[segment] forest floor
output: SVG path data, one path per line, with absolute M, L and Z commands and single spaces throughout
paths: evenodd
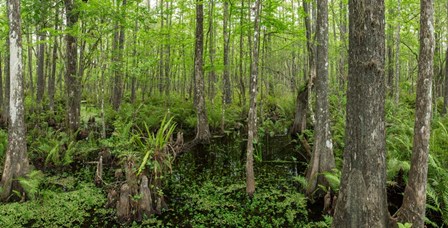
M 123 177 L 117 177 L 117 173 L 123 173 L 124 166 L 131 157 L 136 164 L 135 171 L 142 158 L 141 147 L 134 141 L 136 134 L 149 134 L 141 130 L 147 127 L 151 133 L 157 130 L 166 110 L 157 106 L 123 106 L 119 113 L 107 110 L 105 114 L 106 138 L 101 137 L 102 128 L 101 111 L 91 106 L 83 105 L 82 114 L 83 125 L 74 141 L 64 131 L 62 115 L 37 114 L 27 119 L 29 156 L 34 169 L 27 179 L 20 180 L 28 194 L 29 201 L 10 203 L 0 205 L 0 227 L 118 227 L 124 225 L 132 227 L 146 226 L 157 227 L 330 227 L 332 208 L 324 209 L 324 193 L 312 199 L 305 196 L 304 191 L 306 184 L 305 174 L 308 161 L 307 156 L 299 141 L 286 134 L 285 127 L 289 126 L 287 109 L 266 106 L 264 119 L 259 128 L 259 138 L 255 145 L 255 162 L 256 192 L 253 198 L 248 198 L 245 192 L 245 163 L 246 145 L 244 121 L 230 111 L 227 126 L 232 126 L 226 131 L 220 131 L 221 118 L 219 108 L 216 115 L 212 110 L 210 119 L 213 135 L 211 142 L 205 145 L 199 145 L 174 157 L 168 169 L 164 169 L 160 194 L 164 196 L 166 207 L 161 211 L 148 217 L 141 217 L 135 221 L 118 221 L 115 204 L 111 204 L 108 195 L 124 182 Z M 390 117 L 389 140 L 388 193 L 389 211 L 393 215 L 401 204 L 408 168 L 407 157 L 395 153 L 407 147 L 405 136 L 413 133 L 406 120 L 400 119 L 399 115 L 407 115 L 405 110 Z M 443 227 L 445 205 L 442 197 L 437 196 L 445 185 L 436 185 L 441 180 L 446 179 L 441 172 L 435 174 L 434 170 L 442 170 L 444 160 L 437 160 L 436 153 L 430 165 L 431 184 L 427 216 L 427 227 Z M 193 107 L 172 104 L 177 107 L 169 110 L 177 125 L 176 132 L 183 132 L 186 143 L 193 137 L 195 121 Z M 343 147 L 343 130 L 339 115 L 332 127 L 337 167 L 342 165 L 341 155 Z M 95 186 L 95 176 L 99 157 L 103 158 L 103 171 L 101 183 Z M 6 129 L 0 132 L 0 154 L 3 159 L 7 141 Z M 332 176 L 332 195 L 338 189 L 340 170 Z M 312 145 L 312 128 L 305 133 Z M 433 142 L 440 150 L 445 143 Z M 443 119 L 438 122 L 443 126 L 447 120 Z M 138 194 L 131 199 L 138 201 Z M 154 168 L 152 163 L 148 166 Z

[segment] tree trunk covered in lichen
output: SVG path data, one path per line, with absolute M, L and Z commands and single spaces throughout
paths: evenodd
M 203 29 L 203 4 L 201 0 L 197 0 L 196 5 L 196 22 L 195 45 L 195 75 L 194 79 L 195 83 L 194 85 L 195 89 L 195 103 L 197 114 L 197 120 L 196 139 L 201 142 L 208 142 L 211 137 L 209 127 L 206 111 L 206 107 L 204 95 L 204 88 L 203 55 L 204 38 Z
M 403 203 L 397 215 L 399 221 L 412 223 L 413 227 L 424 227 L 424 223 L 426 203 L 426 190 L 428 167 L 429 144 L 430 134 L 430 127 L 432 112 L 432 88 L 434 48 L 434 34 L 433 17 L 434 11 L 433 4 L 433 0 L 421 0 L 420 19 L 420 32 L 419 72 L 417 84 L 416 111 L 415 118 L 413 148 L 408 183 L 405 189 Z
M 385 59 L 384 0 L 375 1 L 367 0 L 349 0 L 349 70 L 348 79 L 346 129 L 344 159 L 340 189 L 333 222 L 333 227 L 387 227 L 389 215 L 387 207 L 386 180 L 386 151 L 385 128 L 385 88 L 384 65 Z
M 10 90 L 9 113 L 8 144 L 1 182 L 1 187 L 2 191 L 0 196 L 1 200 L 7 200 L 13 191 L 24 193 L 23 189 L 20 185 L 18 179 L 19 177 L 23 177 L 28 173 L 29 165 L 27 154 L 26 133 L 26 129 L 24 116 L 25 112 L 24 107 L 24 88 L 22 56 L 21 20 L 20 11 L 20 0 L 9 0 L 7 6 L 8 6 L 9 28 L 10 26 L 9 37 L 10 43 L 9 47 L 10 53 L 9 63 L 10 67 Z
M 335 163 L 333 153 L 333 145 L 331 137 L 330 128 L 328 97 L 328 0 L 319 0 L 317 6 L 317 27 L 316 31 L 317 51 L 317 64 L 315 85 L 316 93 L 316 113 L 315 136 L 313 152 L 308 169 L 307 176 L 308 183 L 307 194 L 310 195 L 321 185 L 327 187 L 330 186 L 322 173 L 330 171 L 335 167 Z
M 256 106 L 257 92 L 258 64 L 259 56 L 258 52 L 259 48 L 260 29 L 259 20 L 260 9 L 261 5 L 260 0 L 257 0 L 254 7 L 252 8 L 252 12 L 254 20 L 254 30 L 253 43 L 252 56 L 251 71 L 249 91 L 250 97 L 250 103 L 248 117 L 248 135 L 246 161 L 246 191 L 249 196 L 252 197 L 255 191 L 255 182 L 253 162 L 253 154 L 254 148 L 253 143 L 256 136 L 257 126 L 256 122 L 257 120 L 257 110 Z
M 80 123 L 81 90 L 81 80 L 80 75 L 77 74 L 77 61 L 78 57 L 77 38 L 73 35 L 76 31 L 70 31 L 65 35 L 66 43 L 66 70 L 65 79 L 67 94 L 67 119 L 69 130 L 72 134 L 78 130 Z M 78 21 L 78 11 L 76 8 L 76 3 L 72 0 L 64 0 L 65 4 L 66 12 L 67 29 L 70 30 L 75 29 L 75 26 Z

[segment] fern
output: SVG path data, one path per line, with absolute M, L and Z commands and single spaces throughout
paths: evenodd
M 295 181 L 299 184 L 302 189 L 306 189 L 308 185 L 308 183 L 306 177 L 302 176 L 294 176 L 294 181 Z
M 35 199 L 39 191 L 39 187 L 40 185 L 43 181 L 45 177 L 45 175 L 39 170 L 33 170 L 25 177 L 19 177 L 18 180 L 20 184 L 23 188 L 30 199 Z
M 331 170 L 333 171 L 328 171 L 323 173 L 323 174 L 328 182 L 329 182 L 331 188 L 336 191 L 339 191 L 340 183 L 341 173 L 339 170 L 335 169 Z

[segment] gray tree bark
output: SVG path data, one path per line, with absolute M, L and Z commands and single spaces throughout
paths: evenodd
M 306 119 L 308 108 L 308 103 L 312 87 L 313 87 L 313 81 L 316 76 L 315 52 L 314 43 L 312 39 L 312 26 L 309 5 L 307 0 L 303 0 L 303 8 L 306 14 L 307 14 L 304 18 L 305 23 L 307 44 L 308 62 L 308 76 L 307 80 L 306 89 L 300 90 L 297 96 L 296 103 L 296 108 L 294 122 L 289 134 L 293 135 L 303 132 L 306 128 Z M 308 94 L 301 94 L 305 92 Z
M 335 162 L 333 154 L 333 145 L 331 137 L 330 128 L 328 97 L 328 0 L 319 0 L 317 4 L 317 27 L 316 32 L 317 50 L 317 67 L 316 71 L 317 73 L 315 82 L 316 84 L 316 113 L 315 136 L 313 152 L 308 169 L 307 176 L 308 183 L 307 194 L 310 195 L 321 185 L 328 187 L 329 183 L 322 174 L 323 172 L 330 171 L 335 167 Z
M 35 98 L 34 97 L 34 92 L 35 92 L 34 88 L 33 69 L 33 61 L 32 44 L 31 32 L 29 28 L 28 30 L 28 34 L 26 35 L 27 43 L 31 45 L 29 45 L 27 51 L 28 69 L 28 75 L 30 82 L 29 86 L 31 94 L 31 99 Z
M 338 70 L 339 70 L 339 87 L 343 92 L 345 89 L 346 82 L 347 76 L 347 72 L 346 68 L 347 58 L 347 39 L 346 33 L 347 35 L 347 6 L 344 2 L 344 0 L 339 1 L 340 11 L 340 24 L 339 28 L 340 34 L 340 39 L 343 44 L 341 48 L 342 48 L 340 53 Z
M 243 55 L 244 57 L 243 48 L 244 48 L 243 43 L 244 36 L 243 31 L 244 9 L 244 1 L 245 0 L 241 1 L 240 24 L 240 30 L 239 49 L 239 87 L 241 96 L 240 99 L 241 106 L 244 108 L 246 105 L 246 93 L 244 80 L 243 61 Z
M 434 47 L 435 42 L 434 37 L 434 15 L 433 0 L 420 0 L 420 27 L 419 38 L 420 42 L 419 61 L 419 73 L 417 83 L 416 110 L 415 118 L 413 148 L 408 183 L 405 189 L 403 203 L 397 214 L 398 221 L 403 222 L 408 222 L 412 223 L 413 227 L 424 227 L 424 223 L 426 203 L 426 192 L 428 165 L 429 146 L 430 134 L 430 127 L 432 112 L 432 85 L 434 62 Z
M 248 197 L 253 197 L 255 190 L 255 180 L 253 162 L 253 154 L 254 148 L 253 143 L 257 134 L 257 101 L 256 103 L 258 86 L 257 84 L 258 76 L 258 64 L 259 56 L 258 49 L 259 51 L 260 28 L 259 18 L 260 16 L 261 4 L 260 0 L 256 0 L 252 9 L 252 16 L 254 19 L 254 23 L 253 46 L 252 50 L 251 71 L 250 84 L 249 88 L 250 100 L 248 118 L 248 139 L 247 143 L 246 164 L 246 193 L 250 196 Z
M 57 38 L 54 38 L 52 53 L 51 70 L 50 76 L 48 80 L 48 89 L 49 103 L 49 107 L 50 111 L 54 112 L 54 103 L 55 89 L 55 85 L 57 66 L 57 58 L 58 42 Z M 58 30 L 59 16 L 59 10 L 57 7 L 55 10 L 55 23 L 54 28 L 56 32 Z
M 401 26 L 399 22 L 396 28 L 395 45 L 395 80 L 394 99 L 395 105 L 398 105 L 399 101 L 400 91 L 400 34 Z M 398 17 L 400 17 L 401 13 L 401 0 L 396 1 L 398 5 L 397 7 Z
M 118 22 L 119 26 L 119 31 L 116 31 L 115 37 L 116 41 L 116 49 L 114 49 L 114 53 L 115 57 L 114 60 L 116 65 L 114 71 L 114 82 L 112 104 L 114 110 L 118 110 L 120 108 L 123 92 L 123 70 L 124 66 L 123 61 L 124 43 L 125 39 L 125 27 L 124 22 Z M 122 0 L 121 8 L 120 12 L 123 16 L 122 20 L 126 14 L 125 10 L 127 2 L 127 0 Z
M 203 61 L 203 48 L 204 44 L 203 39 L 203 4 L 202 0 L 196 0 L 196 21 L 195 44 L 195 81 L 194 85 L 195 89 L 195 103 L 197 114 L 197 120 L 196 139 L 202 142 L 208 142 L 211 136 L 206 112 L 206 108 L 204 94 Z
M 447 47 L 445 59 L 445 83 L 444 100 L 443 113 L 445 114 L 447 113 L 448 103 L 448 47 Z
M 67 33 L 65 38 L 67 47 L 66 48 L 66 72 L 65 79 L 67 95 L 67 115 L 68 125 L 69 129 L 72 134 L 78 130 L 80 123 L 81 90 L 81 79 L 77 73 L 77 62 L 78 56 L 77 39 L 71 32 Z M 67 29 L 73 29 L 78 20 L 78 13 L 76 9 L 75 2 L 72 0 L 64 0 L 66 11 Z
M 214 0 L 210 0 L 209 3 L 209 29 L 208 27 L 209 39 L 208 37 L 209 46 L 208 44 L 209 51 L 210 70 L 208 76 L 208 92 L 210 101 L 213 102 L 215 95 L 215 87 L 216 79 L 215 64 L 214 62 L 216 49 L 215 45 L 215 41 L 214 16 L 215 3 Z
M 0 110 L 3 110 L 3 102 L 4 104 L 3 97 L 3 70 L 2 72 L 3 66 L 3 59 L 1 53 L 0 54 Z M 3 123 L 3 113 L 0 113 L 0 123 Z M 5 65 L 7 65 L 6 63 Z
M 44 75 L 45 69 L 45 41 L 46 37 L 45 36 L 45 32 L 41 31 L 37 31 L 39 42 L 38 50 L 37 55 L 37 81 L 36 100 L 38 105 L 38 109 L 41 109 L 42 101 L 44 96 L 45 88 L 45 73 Z M 40 29 L 38 30 L 42 30 L 45 26 L 45 22 L 47 13 L 47 0 L 46 2 L 45 0 L 40 2 L 41 14 L 39 20 L 39 25 Z
M 349 64 L 345 145 L 341 184 L 333 221 L 333 227 L 350 227 L 354 228 L 365 227 L 388 227 L 389 221 L 389 215 L 387 207 L 386 180 L 386 156 L 385 123 L 385 88 L 384 65 L 385 59 L 384 0 L 373 1 L 369 0 L 349 0 Z
M 45 45 L 43 42 L 45 42 L 45 38 L 42 34 L 39 37 L 39 42 L 41 42 L 39 45 L 38 54 L 37 74 L 37 90 L 36 99 L 38 104 L 40 105 L 42 101 L 44 94 L 45 86 L 44 69 L 45 49 Z
M 6 200 L 14 190 L 24 194 L 23 189 L 17 179 L 26 175 L 29 168 L 29 164 L 27 155 L 26 132 L 25 120 L 24 116 L 25 112 L 24 107 L 24 87 L 22 53 L 22 36 L 21 31 L 20 0 L 9 0 L 7 4 L 8 10 L 9 25 L 10 29 L 9 33 L 10 45 L 10 60 L 9 58 L 10 72 L 10 100 L 9 110 L 10 116 L 10 121 L 8 129 L 8 144 L 1 182 L 2 190 L 0 194 L 0 200 Z
M 224 90 L 223 92 L 224 94 L 223 98 L 224 104 L 230 104 L 232 101 L 231 93 L 230 78 L 230 69 L 229 52 L 230 40 L 228 24 L 229 18 L 229 3 L 228 1 L 224 1 L 224 6 L 223 33 L 224 49 L 224 53 L 223 57 L 224 61 L 224 68 L 223 77 Z

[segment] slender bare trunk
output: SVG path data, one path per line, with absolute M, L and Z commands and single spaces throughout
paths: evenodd
M 394 100 L 395 105 L 398 105 L 399 101 L 400 91 L 400 34 L 401 26 L 399 22 L 396 28 L 395 47 L 395 86 L 394 93 L 395 91 Z M 400 14 L 401 0 L 398 0 L 397 4 L 399 5 L 397 7 L 398 17 L 400 17 Z
M 123 60 L 124 45 L 125 37 L 125 27 L 124 22 L 118 22 L 119 26 L 119 31 L 115 31 L 117 33 L 115 38 L 117 43 L 115 53 L 116 57 L 115 58 L 115 62 L 116 66 L 114 72 L 114 81 L 113 94 L 112 105 L 114 110 L 118 110 L 120 107 L 123 94 L 123 71 L 124 67 Z M 123 16 L 126 15 L 126 8 L 127 0 L 122 0 L 122 5 L 121 3 L 120 11 Z
M 252 15 L 254 19 L 254 29 L 253 40 L 252 57 L 251 66 L 250 89 L 249 93 L 250 95 L 250 104 L 248 116 L 248 139 L 247 143 L 246 166 L 246 193 L 250 196 L 248 197 L 253 197 L 255 190 L 255 183 L 253 154 L 254 148 L 253 143 L 256 139 L 257 131 L 257 101 L 256 103 L 258 86 L 257 87 L 258 74 L 259 46 L 260 32 L 259 17 L 261 9 L 261 4 L 260 0 L 256 0 L 252 9 Z
M 309 16 L 310 12 L 309 6 L 307 0 L 303 0 L 303 8 L 307 16 L 303 19 L 305 20 L 306 36 L 307 42 L 308 64 L 308 76 L 307 80 L 306 89 L 300 90 L 297 96 L 296 103 L 296 107 L 295 116 L 292 128 L 290 130 L 290 135 L 295 135 L 298 133 L 302 133 L 306 128 L 306 118 L 309 105 L 308 104 L 309 99 L 312 89 L 313 85 L 313 81 L 316 76 L 315 60 L 314 47 L 314 43 L 312 39 L 312 30 L 311 17 Z M 301 94 L 305 92 L 308 94 Z
M 230 70 L 229 51 L 230 41 L 228 21 L 229 21 L 229 2 L 225 0 L 224 5 L 224 14 L 223 27 L 224 49 L 224 57 L 223 55 L 224 62 L 224 66 L 223 79 L 224 89 L 223 94 L 224 92 L 223 100 L 224 104 L 230 104 L 232 101 L 231 94 L 230 75 Z
M 443 113 L 445 114 L 447 113 L 448 103 L 448 47 L 447 47 L 445 59 L 445 83 L 444 100 Z
M 243 30 L 244 10 L 244 2 L 246 1 L 241 1 L 241 5 L 240 22 L 240 31 L 239 50 L 239 81 L 240 85 L 239 85 L 241 97 L 240 99 L 241 105 L 244 108 L 246 105 L 246 95 L 244 79 L 243 62 L 243 56 L 244 58 L 243 51 L 243 47 L 244 49 L 243 43 L 244 37 Z
M 426 203 L 426 192 L 428 165 L 431 115 L 432 111 L 432 86 L 434 58 L 434 29 L 433 25 L 434 15 L 433 0 L 420 0 L 420 27 L 419 38 L 420 42 L 419 63 L 419 74 L 417 84 L 416 108 L 414 132 L 413 150 L 412 155 L 408 183 L 405 189 L 403 203 L 397 215 L 399 222 L 408 222 L 412 223 L 413 227 L 424 227 L 424 223 Z
M 58 42 L 57 38 L 54 38 L 52 54 L 52 59 L 51 72 L 48 83 L 49 108 L 51 112 L 55 111 L 54 110 L 54 103 L 55 89 L 55 85 L 57 66 L 57 58 Z M 55 25 L 54 27 L 56 31 L 58 30 L 59 16 L 59 10 L 57 7 L 55 10 Z
M 316 95 L 316 113 L 315 136 L 313 152 L 307 174 L 308 183 L 307 194 L 310 195 L 316 190 L 319 185 L 327 187 L 330 185 L 322 174 L 323 173 L 332 170 L 335 166 L 335 162 L 333 154 L 333 147 L 330 130 L 330 126 L 328 98 L 328 0 L 318 0 L 317 17 L 317 27 L 316 31 L 317 51 L 317 60 Z
M 65 38 L 67 47 L 66 48 L 66 71 L 65 80 L 67 91 L 67 109 L 68 123 L 69 129 L 72 134 L 78 130 L 80 123 L 81 90 L 81 79 L 77 73 L 78 56 L 77 39 L 71 32 L 67 33 Z M 72 29 L 78 21 L 78 12 L 76 8 L 76 3 L 72 0 L 64 0 L 66 10 L 67 24 L 67 28 Z
M 196 0 L 196 14 L 195 53 L 195 81 L 194 85 L 195 89 L 195 102 L 197 114 L 197 120 L 196 139 L 202 142 L 208 142 L 211 136 L 206 112 L 206 108 L 204 94 L 203 61 L 203 48 L 204 44 L 203 39 L 204 36 L 203 31 L 203 5 L 202 0 Z
M 40 33 L 39 38 L 39 45 L 37 61 L 37 89 L 36 100 L 38 105 L 38 109 L 40 109 L 41 103 L 44 95 L 45 87 L 44 69 L 45 51 L 45 43 L 44 45 L 45 39 L 45 35 Z

